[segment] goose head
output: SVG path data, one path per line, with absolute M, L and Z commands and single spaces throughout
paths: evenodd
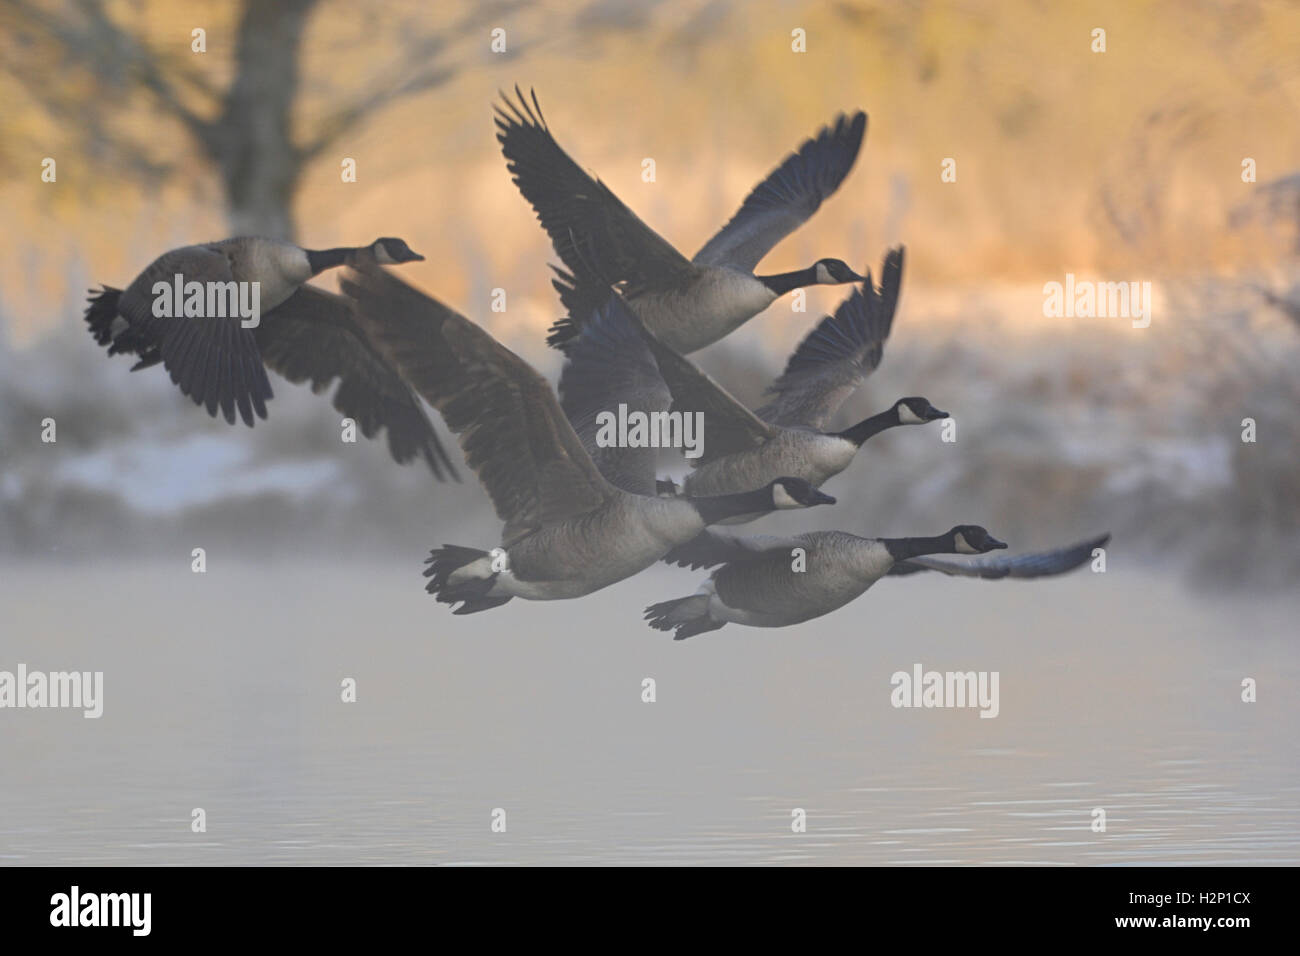
M 949 533 L 952 543 L 952 553 L 963 554 L 980 554 L 995 550 L 1007 548 L 1007 544 L 991 536 L 987 530 L 980 526 L 970 525 L 955 526 Z
M 816 284 L 824 284 L 831 285 L 861 282 L 865 281 L 865 277 L 858 274 L 840 259 L 832 258 L 822 258 L 813 264 L 812 269 Z
M 805 479 L 794 477 L 783 477 L 775 480 L 768 486 L 771 496 L 773 509 L 781 510 L 812 507 L 817 505 L 837 503 L 835 498 L 820 491 Z
M 941 420 L 950 417 L 948 413 L 934 408 L 925 397 L 906 397 L 897 401 L 894 406 L 894 411 L 900 425 L 921 424 L 932 421 Z
M 384 237 L 376 240 L 369 247 L 377 263 L 388 265 L 414 261 L 424 261 L 425 257 L 414 252 L 401 238 Z

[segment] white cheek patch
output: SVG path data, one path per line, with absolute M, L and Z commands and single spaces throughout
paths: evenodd
M 918 416 L 908 404 L 901 404 L 898 410 L 899 419 L 902 424 L 923 424 L 925 420 Z
M 276 253 L 275 258 L 277 265 L 282 273 L 292 278 L 296 284 L 306 280 L 301 277 L 310 278 L 313 274 L 310 260 L 305 250 L 292 245 L 288 250 L 288 255 Z
M 973 548 L 965 538 L 963 534 L 959 533 L 955 536 L 954 546 L 956 553 L 967 554 L 976 554 L 980 553 L 977 549 Z
M 773 503 L 775 508 L 783 510 L 803 508 L 803 505 L 790 496 L 783 485 L 775 485 L 773 488 Z
M 378 244 L 375 248 L 374 252 L 376 261 L 381 264 L 396 264 L 396 261 L 388 253 L 386 247 L 382 244 Z
M 836 284 L 832 278 L 825 264 L 819 262 L 816 267 L 815 273 L 816 279 L 819 284 Z

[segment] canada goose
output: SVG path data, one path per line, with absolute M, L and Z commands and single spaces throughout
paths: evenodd
M 929 422 L 949 417 L 922 397 L 901 398 L 886 410 L 837 433 L 824 431 L 842 403 L 879 364 L 898 300 L 903 260 L 902 248 L 887 253 L 882 268 L 882 286 L 877 290 L 870 276 L 829 316 L 824 317 L 793 353 L 783 374 L 769 387 L 775 398 L 755 414 L 691 362 L 651 334 L 637 318 L 613 303 L 601 307 L 571 347 L 560 385 L 562 405 L 606 476 L 625 489 L 652 495 L 653 452 L 634 459 L 632 449 L 594 449 L 596 415 L 619 404 L 644 412 L 701 413 L 704 433 L 700 456 L 690 460 L 693 469 L 684 482 L 689 495 L 723 495 L 760 485 L 780 475 L 801 476 L 817 487 L 849 466 L 861 445 L 874 434 L 895 426 Z M 562 298 L 573 309 L 587 308 L 572 277 L 560 273 Z
M 648 606 L 644 615 L 654 629 L 675 631 L 676 641 L 717 629 L 730 622 L 759 627 L 784 627 L 828 614 L 860 596 L 898 563 L 937 553 L 978 554 L 1007 547 L 979 526 L 960 525 L 936 537 L 866 538 L 840 531 L 818 531 L 787 537 L 768 536 L 740 538 L 712 533 L 709 540 L 718 550 L 714 556 L 726 561 L 693 595 Z
M 792 290 L 810 285 L 861 282 L 863 278 L 838 258 L 822 258 L 803 270 L 757 277 L 752 270 L 770 249 L 814 214 L 824 200 L 836 190 L 852 168 L 866 131 L 867 114 L 842 115 L 791 154 L 749 194 L 733 218 L 689 261 L 635 215 L 609 189 L 574 162 L 551 136 L 534 92 L 531 105 L 516 86 L 517 104 L 504 95 L 496 111 L 498 139 L 514 182 L 532 206 L 568 271 L 583 278 L 619 286 L 642 321 L 670 347 L 686 355 L 717 341 Z M 547 342 L 563 349 L 578 332 L 587 315 L 571 316 L 554 324 Z
M 308 382 L 317 394 L 339 379 L 332 405 L 342 414 L 355 420 L 366 438 L 387 427 L 390 453 L 401 464 L 422 456 L 438 479 L 457 474 L 413 392 L 361 336 L 347 299 L 304 284 L 326 269 L 367 259 L 392 264 L 424 259 L 398 238 L 380 238 L 369 246 L 308 250 L 280 240 L 245 237 L 177 248 L 157 258 L 124 291 L 106 286 L 92 295 L 85 316 L 93 337 L 111 354 L 137 355 L 134 371 L 162 363 L 179 389 L 215 417 L 219 407 L 228 423 L 234 424 L 236 407 L 245 424 L 253 426 L 255 414 L 265 420 L 272 392 L 265 369 L 271 368 L 295 384 Z M 258 283 L 259 322 L 246 329 L 236 317 L 158 317 L 154 311 L 156 282 L 170 286 L 178 273 L 186 283 Z
M 835 503 L 801 479 L 782 477 L 755 491 L 718 497 L 666 499 L 629 494 L 604 479 L 571 427 L 547 381 L 528 364 L 465 317 L 370 263 L 345 272 L 341 288 L 356 304 L 359 320 L 366 334 L 418 392 L 438 410 L 458 437 L 467 461 L 482 481 L 504 526 L 501 548 L 489 551 L 452 545 L 433 550 L 427 564 L 428 589 L 441 603 L 461 604 L 454 613 L 471 613 L 502 605 L 514 597 L 544 601 L 579 597 L 626 578 L 653 564 L 675 545 L 688 541 L 707 525 L 735 514 Z
M 743 537 L 709 529 L 675 552 L 682 567 L 709 567 L 726 564 L 692 596 L 646 607 L 646 619 L 661 632 L 677 628 L 675 641 L 717 629 L 729 620 L 758 627 L 781 627 L 780 623 L 761 623 L 762 619 L 772 619 L 771 605 L 802 613 L 814 611 L 801 620 L 816 618 L 847 604 L 885 575 L 909 575 L 928 570 L 965 578 L 999 579 L 1004 578 L 1033 579 L 1065 574 L 1091 560 L 1093 551 L 1110 541 L 1110 535 L 1099 535 L 1063 548 L 1020 554 L 964 559 L 930 557 L 941 550 L 964 555 L 1006 547 L 991 537 L 980 546 L 973 545 L 983 528 L 956 528 L 937 539 L 946 545 L 928 554 L 917 550 L 918 542 L 933 541 L 937 538 L 900 538 L 910 544 L 899 549 L 887 538 L 863 538 L 837 531 L 822 531 L 783 538 L 770 535 Z M 794 548 L 805 549 L 805 572 L 794 571 Z M 741 615 L 753 615 L 761 620 L 741 620 Z M 767 600 L 755 597 L 766 588 Z M 752 571 L 747 562 L 758 560 Z M 887 560 L 888 570 L 879 571 Z

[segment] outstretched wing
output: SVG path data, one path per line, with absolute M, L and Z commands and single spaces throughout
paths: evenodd
M 594 510 L 619 492 L 600 475 L 562 411 L 548 382 L 524 361 L 468 319 L 374 265 L 365 265 L 345 273 L 341 283 L 344 293 L 354 301 L 361 330 L 413 388 L 442 414 L 448 426 L 457 434 L 468 464 L 478 474 L 505 526 L 504 539 L 507 546 L 531 530 Z
M 629 313 L 629 320 L 639 332 L 654 358 L 659 370 L 672 395 L 672 410 L 684 414 L 703 413 L 704 437 L 700 456 L 690 460 L 693 468 L 726 456 L 759 447 L 777 434 L 777 428 L 759 418 L 687 358 L 659 340 L 637 317 Z
M 560 403 L 579 438 L 603 475 L 614 485 L 628 492 L 652 497 L 656 496 L 655 465 L 657 452 L 655 448 L 601 447 L 597 441 L 601 413 L 617 415 L 621 404 L 630 412 L 654 413 L 668 411 L 673 399 L 647 346 L 636 327 L 636 319 L 618 294 L 608 293 L 605 302 L 594 310 L 581 335 L 570 342 L 559 384 Z M 560 272 L 560 281 L 572 279 Z
M 856 160 L 867 126 L 867 115 L 860 111 L 851 116 L 839 115 L 833 124 L 825 127 L 791 154 L 752 191 L 732 219 L 695 255 L 693 262 L 698 265 L 724 265 L 748 272 L 782 239 L 808 220 L 845 179 Z
M 517 102 L 504 95 L 496 110 L 497 137 L 516 186 L 533 207 L 554 248 L 569 271 L 584 280 L 598 278 L 608 287 L 617 283 L 629 297 L 657 289 L 675 288 L 690 282 L 696 270 L 680 253 L 636 216 L 605 185 L 579 167 L 555 141 L 546 124 L 534 92 L 530 103 L 516 86 Z M 566 324 L 552 336 L 552 344 L 564 344 L 581 330 Z
M 1111 534 L 1107 533 L 1063 548 L 1011 556 L 993 555 L 964 559 L 927 556 L 912 558 L 896 563 L 888 574 L 904 575 L 927 571 L 935 571 L 954 576 L 978 577 L 986 579 L 1015 578 L 1028 579 L 1064 574 L 1091 560 L 1093 550 L 1103 546 L 1110 540 Z
M 265 401 L 272 397 L 271 387 L 251 328 L 243 328 L 239 317 L 160 317 L 153 314 L 155 283 L 162 282 L 172 287 L 178 273 L 184 283 L 234 283 L 229 258 L 209 246 L 197 245 L 175 249 L 158 258 L 137 277 L 118 300 L 118 311 L 129 324 L 133 347 L 138 354 L 159 357 L 174 383 L 185 394 L 215 417 L 219 408 L 228 422 L 234 424 L 236 408 L 246 425 L 253 426 L 254 414 L 266 418 Z M 174 310 L 180 310 L 184 303 L 173 303 Z
M 825 431 L 842 404 L 862 383 L 879 364 L 897 306 L 905 251 L 900 247 L 888 252 L 882 265 L 880 287 L 876 288 L 869 272 L 866 281 L 838 306 L 834 314 L 823 318 L 791 355 L 785 370 L 769 389 L 776 396 L 758 411 L 758 415 L 770 422 L 789 427 L 803 426 Z
M 401 465 L 421 456 L 437 478 L 459 477 L 418 399 L 396 370 L 363 336 L 349 299 L 309 286 L 302 286 L 287 300 L 264 317 L 254 334 L 265 364 L 295 384 L 309 383 L 313 393 L 321 393 L 337 380 L 339 385 L 332 402 L 337 411 L 356 421 L 362 433 L 369 439 L 386 428 L 390 454 Z

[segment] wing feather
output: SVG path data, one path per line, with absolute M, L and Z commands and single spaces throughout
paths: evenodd
M 860 111 L 850 117 L 842 114 L 784 159 L 747 197 L 732 219 L 691 260 L 697 265 L 724 265 L 750 272 L 775 245 L 810 218 L 825 199 L 835 192 L 851 170 L 861 147 L 867 124 L 866 114 Z
M 123 293 L 117 307 L 144 348 L 158 348 L 164 368 L 182 392 L 215 416 L 218 410 L 233 424 L 237 405 L 244 422 L 251 427 L 255 408 L 265 417 L 265 401 L 273 396 L 252 330 L 242 327 L 239 317 L 161 317 L 153 315 L 154 284 L 161 281 L 171 285 L 176 274 L 181 274 L 184 282 L 234 282 L 229 259 L 217 249 L 199 244 L 172 250 L 150 264 Z M 174 303 L 177 312 L 184 303 Z
M 1090 561 L 1094 549 L 1105 546 L 1111 535 L 1107 533 L 1062 548 L 1016 555 L 990 555 L 967 559 L 926 556 L 907 559 L 896 564 L 889 573 L 893 575 L 905 575 L 926 571 L 935 571 L 952 576 L 976 577 L 986 579 L 1016 578 L 1029 579 L 1064 574 Z
M 694 467 L 740 452 L 758 448 L 777 435 L 777 428 L 757 416 L 690 360 L 662 342 L 629 311 L 629 319 L 648 347 L 672 395 L 672 411 L 684 414 L 703 413 L 704 426 L 701 456 L 689 460 Z
M 391 364 L 365 339 L 348 299 L 311 286 L 301 286 L 290 298 L 269 313 L 256 330 L 256 339 L 266 365 L 295 384 L 308 384 L 317 395 L 338 381 L 332 404 L 339 413 L 356 421 L 364 437 L 372 438 L 386 428 L 390 455 L 401 465 L 421 456 L 437 479 L 458 478 L 454 465 L 416 395 Z
M 467 462 L 483 482 L 499 517 L 506 523 L 505 542 L 508 546 L 527 532 L 595 510 L 619 492 L 601 476 L 564 414 L 549 383 L 527 363 L 466 318 L 372 264 L 346 271 L 341 282 L 344 293 L 356 303 L 358 321 L 364 334 L 424 399 L 440 411 L 449 428 L 457 434 Z
M 576 164 L 551 136 L 534 92 L 530 100 L 516 87 L 517 102 L 504 94 L 496 109 L 497 136 L 514 183 L 532 206 L 566 268 L 584 281 L 598 281 L 607 288 L 617 285 L 629 296 L 683 286 L 693 279 L 696 269 L 670 244 L 650 228 L 599 181 Z M 564 345 L 581 330 L 571 323 L 559 323 L 552 333 L 551 344 Z
M 838 306 L 834 314 L 823 318 L 793 352 L 783 373 L 768 390 L 776 396 L 756 413 L 764 420 L 787 427 L 807 427 L 825 431 L 843 402 L 853 393 L 879 364 L 897 307 L 904 261 L 904 249 L 899 247 L 888 252 L 882 265 L 880 287 L 876 288 L 869 272 L 866 281 Z
M 598 419 L 604 412 L 617 415 L 621 404 L 629 411 L 648 414 L 669 411 L 673 398 L 647 345 L 640 336 L 630 311 L 619 295 L 610 293 L 566 352 L 567 359 L 559 383 L 560 403 L 580 439 L 602 473 L 616 486 L 628 492 L 652 497 L 656 495 L 655 466 L 658 451 L 654 448 L 602 447 L 596 441 L 600 430 Z

